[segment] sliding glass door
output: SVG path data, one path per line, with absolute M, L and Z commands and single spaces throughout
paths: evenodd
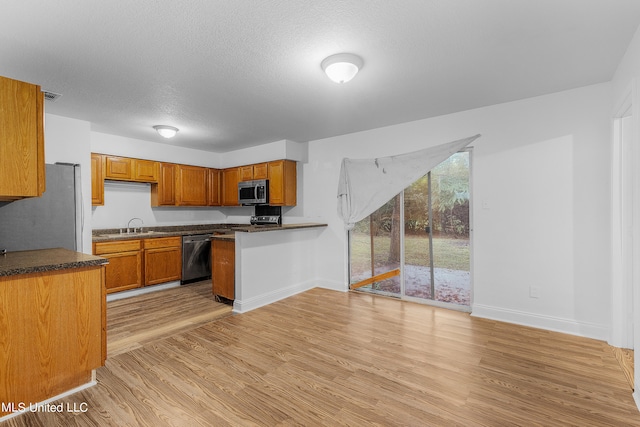
M 450 305 L 466 310 L 470 305 L 471 286 L 470 273 L 470 227 L 469 190 L 470 152 L 464 151 L 455 154 L 414 183 L 368 218 L 360 222 L 350 233 L 350 266 L 352 287 L 364 291 L 411 299 L 433 302 L 439 305 Z

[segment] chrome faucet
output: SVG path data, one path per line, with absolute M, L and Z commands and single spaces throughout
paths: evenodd
M 127 225 L 127 229 L 126 232 L 127 234 L 132 233 L 136 233 L 136 227 L 133 228 L 133 231 L 131 231 L 130 225 L 132 221 L 136 220 L 136 219 L 140 221 L 141 223 L 141 224 L 138 230 L 140 231 L 138 232 L 142 232 L 143 226 L 143 221 L 141 218 L 135 217 L 131 219 L 130 219 Z

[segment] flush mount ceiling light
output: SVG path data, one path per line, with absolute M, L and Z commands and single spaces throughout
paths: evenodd
M 152 127 L 163 137 L 166 138 L 170 138 L 174 137 L 179 130 L 178 128 L 170 126 L 162 125 L 157 125 Z
M 345 83 L 351 80 L 363 66 L 363 60 L 359 56 L 348 53 L 342 53 L 338 54 L 332 55 L 322 61 L 321 66 L 329 78 L 336 83 Z

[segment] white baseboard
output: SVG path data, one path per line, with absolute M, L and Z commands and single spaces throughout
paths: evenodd
M 571 319 L 567 319 L 519 311 L 477 304 L 473 304 L 471 316 L 500 321 L 553 331 L 600 340 L 607 341 L 609 337 L 609 328 L 605 325 L 583 322 L 579 322 Z
M 315 280 L 305 282 L 299 283 L 285 288 L 281 288 L 270 292 L 243 300 L 236 299 L 233 304 L 233 313 L 245 313 L 255 309 L 278 301 L 313 288 L 317 286 Z
M 632 395 L 636 404 L 637 407 L 640 411 L 640 396 L 639 391 L 634 391 Z
M 343 292 L 347 292 L 349 289 L 348 285 L 342 282 L 324 279 L 317 279 L 315 282 L 315 287 Z

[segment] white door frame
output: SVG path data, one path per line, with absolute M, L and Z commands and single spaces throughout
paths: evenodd
M 617 347 L 634 349 L 633 330 L 633 241 L 632 237 L 633 223 L 633 170 L 631 166 L 633 157 L 632 130 L 633 91 L 630 87 L 614 114 L 612 130 L 611 163 L 611 186 L 612 190 L 611 209 L 611 283 L 612 287 L 611 324 L 610 344 Z
M 612 290 L 612 324 L 609 344 L 619 347 L 640 349 L 640 104 L 638 82 L 634 78 L 614 111 L 613 123 L 611 168 L 612 166 L 611 232 Z M 635 390 L 633 396 L 637 406 L 640 410 L 640 369 L 634 369 Z M 631 136 L 626 139 L 621 132 L 621 118 L 630 115 Z M 640 351 L 634 351 L 634 365 L 640 367 Z

